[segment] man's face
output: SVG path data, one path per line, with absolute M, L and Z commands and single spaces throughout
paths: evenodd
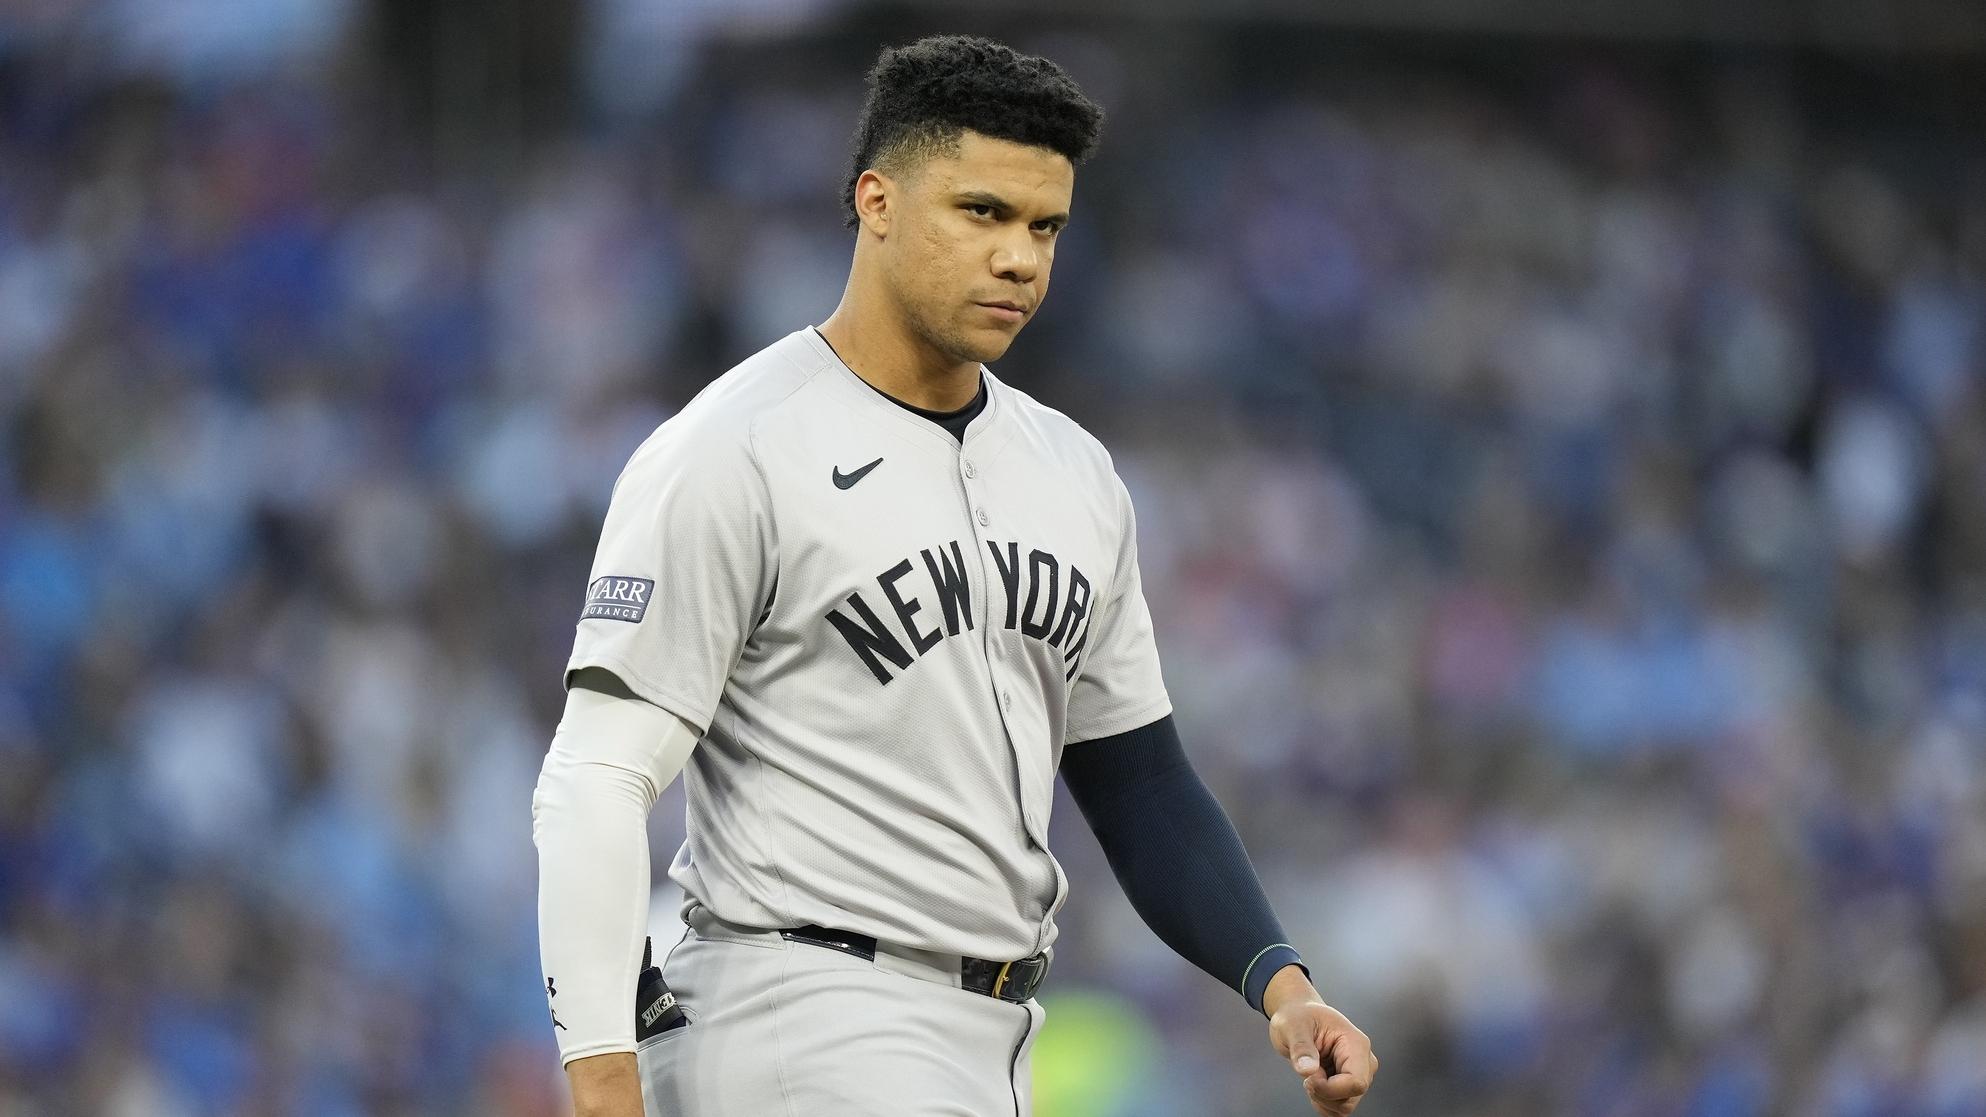
M 1068 217 L 1075 175 L 1070 161 L 1056 152 L 965 131 L 957 156 L 934 156 L 893 184 L 887 237 L 883 244 L 886 277 L 913 330 L 931 347 L 960 363 L 994 361 L 1003 354 L 1046 296 L 1056 240 Z M 996 303 L 1010 303 L 1019 310 L 994 309 Z

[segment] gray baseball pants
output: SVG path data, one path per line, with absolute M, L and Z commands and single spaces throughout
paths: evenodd
M 1031 1111 L 1030 1053 L 1046 1013 L 1034 999 L 1018 1005 L 959 988 L 959 958 L 879 944 L 873 961 L 833 948 L 788 940 L 777 932 L 726 924 L 698 903 L 690 909 L 687 931 L 662 963 L 663 976 L 691 1023 L 642 1041 L 637 1055 L 647 1117 L 1029 1117 Z

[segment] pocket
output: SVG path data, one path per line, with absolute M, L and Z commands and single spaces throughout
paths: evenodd
M 680 1029 L 688 1024 L 689 1018 L 686 1006 L 665 982 L 660 969 L 652 967 L 643 972 L 635 1003 L 636 1036 L 638 1040 Z
M 684 1024 L 639 1040 L 636 1047 L 637 1071 L 643 1098 L 643 1113 L 650 1115 L 671 1115 L 683 1113 L 687 1107 L 685 1100 L 688 1088 L 683 1079 L 685 1065 L 694 1062 L 695 1047 L 686 1043 L 683 1037 L 703 1031 L 698 1025 L 699 1014 L 685 1005 Z
M 680 1005 L 682 1020 L 674 1026 L 643 1039 L 637 1043 L 637 1055 L 676 1037 L 680 1037 L 694 1028 L 701 1015 L 696 1010 L 688 1005 Z
M 639 973 L 634 1004 L 636 1035 L 638 1042 L 687 1026 L 689 1018 L 684 1004 L 666 982 L 661 968 L 649 965 L 653 952 L 645 946 L 643 958 L 644 969 Z

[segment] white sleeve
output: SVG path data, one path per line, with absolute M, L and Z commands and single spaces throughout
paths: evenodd
M 771 599 L 775 568 L 770 500 L 744 432 L 685 425 L 685 414 L 662 425 L 636 450 L 616 482 L 600 536 L 565 678 L 587 665 L 609 668 L 636 694 L 705 730 L 748 638 Z
M 538 906 L 541 959 L 562 1064 L 584 1056 L 635 1049 L 635 985 L 649 911 L 650 869 L 646 822 L 655 800 L 686 764 L 700 734 L 678 717 L 637 697 L 616 697 L 580 686 L 568 691 L 566 708 L 542 767 L 532 801 L 533 835 L 540 863 Z
M 1172 708 L 1162 680 L 1151 616 L 1143 593 L 1137 558 L 1135 515 L 1127 489 L 1112 474 L 1120 507 L 1120 531 L 1118 553 L 1109 593 L 1099 609 L 1089 632 L 1081 637 L 1081 667 L 1069 693 L 1064 744 L 1106 737 L 1146 725 L 1169 714 Z

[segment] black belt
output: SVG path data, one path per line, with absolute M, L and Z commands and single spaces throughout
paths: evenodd
M 1044 979 L 1048 968 L 1046 953 L 1038 953 L 1028 958 L 1007 962 L 961 957 L 960 976 L 962 988 L 1016 1004 L 1029 1000 Z M 839 950 L 867 960 L 874 960 L 877 939 L 867 935 L 815 925 L 781 929 L 780 934 L 789 940 Z

